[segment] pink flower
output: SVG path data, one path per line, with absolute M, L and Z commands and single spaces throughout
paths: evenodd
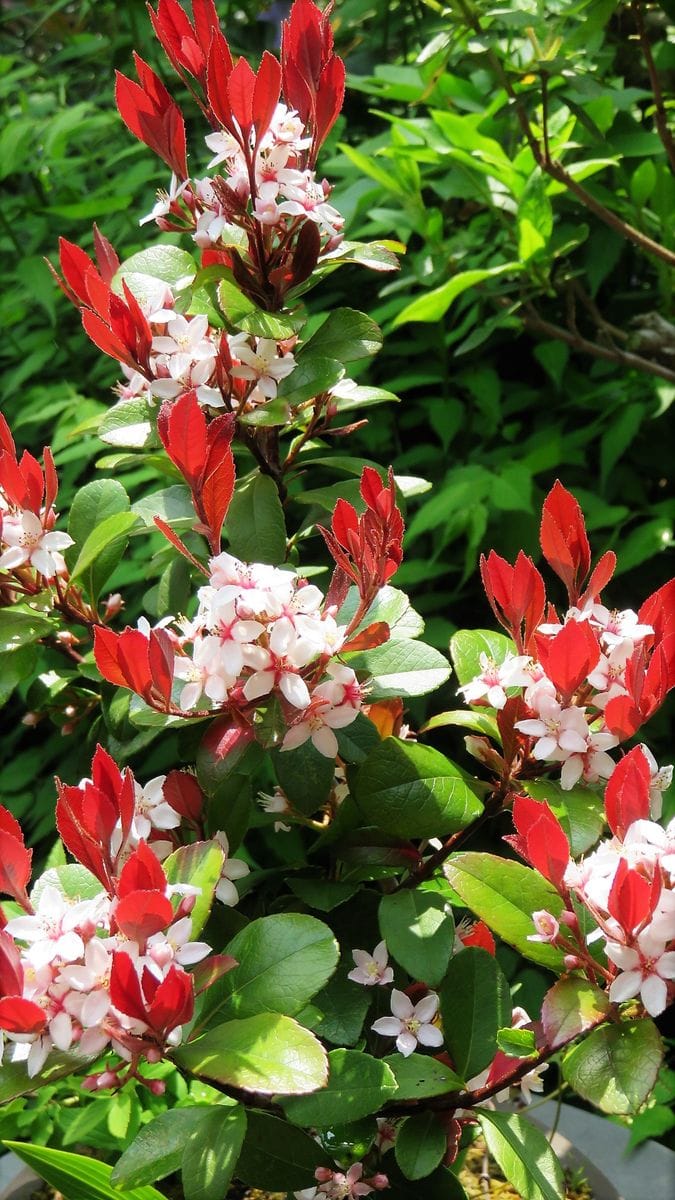
M 372 955 L 363 950 L 356 949 L 351 953 L 356 966 L 348 975 L 348 979 L 363 986 L 386 985 L 393 982 L 393 970 L 388 965 L 388 955 L 385 941 L 381 940 L 375 948 Z
M 0 556 L 0 570 L 12 570 L 23 565 L 30 565 L 48 580 L 66 572 L 66 566 L 60 551 L 72 545 L 74 540 L 67 534 L 56 531 L 46 531 L 38 516 L 30 510 L 24 510 L 21 514 L 6 516 L 3 521 L 0 539 L 8 548 Z
M 528 936 L 527 940 L 535 942 L 553 943 L 557 939 L 559 932 L 559 922 L 550 913 L 545 910 L 538 910 L 533 913 L 533 920 L 537 933 Z
M 646 930 L 637 937 L 634 948 L 609 941 L 606 946 L 607 957 L 621 969 L 608 991 L 610 1002 L 622 1002 L 639 994 L 646 1011 L 654 1018 L 665 1010 L 668 1000 L 668 981 L 675 979 L 675 951 L 666 951 L 663 940 Z
M 439 1028 L 431 1023 L 438 1010 L 438 996 L 431 992 L 415 1005 L 406 994 L 393 988 L 391 999 L 392 1017 L 384 1017 L 375 1021 L 371 1027 L 376 1032 L 387 1037 L 396 1037 L 396 1049 L 406 1057 L 415 1051 L 418 1042 L 424 1046 L 437 1047 L 443 1045 L 443 1036 Z

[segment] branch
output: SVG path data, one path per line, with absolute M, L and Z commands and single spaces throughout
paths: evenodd
M 634 369 L 663 378 L 671 383 L 675 383 L 675 371 L 659 363 L 630 352 L 622 350 L 614 346 L 604 346 L 589 340 L 576 331 L 569 330 L 545 320 L 528 304 L 524 310 L 517 314 L 526 328 L 543 335 L 564 342 L 572 348 L 598 358 L 619 364 L 628 369 Z
M 633 0 L 632 6 L 638 35 L 649 75 L 651 87 L 654 99 L 654 115 L 657 131 L 665 150 L 672 170 L 675 171 L 675 140 L 669 127 L 668 120 L 659 78 L 652 54 L 651 45 L 645 28 L 643 8 L 640 0 Z

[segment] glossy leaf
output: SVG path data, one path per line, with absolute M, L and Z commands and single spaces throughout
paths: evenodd
M 230 1021 L 217 1027 L 197 1040 L 179 1048 L 173 1055 L 179 1066 L 198 1076 L 248 1091 L 270 1094 L 299 1095 L 315 1091 L 325 1085 L 328 1068 L 327 1057 L 317 1038 L 291 1018 L 273 1013 L 261 1013 L 245 1019 Z
M 505 273 L 513 273 L 522 269 L 520 263 L 513 262 L 490 268 L 476 268 L 457 273 L 439 287 L 431 290 L 412 301 L 395 317 L 394 328 L 412 322 L 435 322 L 441 320 L 454 300 L 465 291 L 478 285 L 493 277 L 497 277 Z
M 409 1117 L 404 1120 L 397 1134 L 394 1150 L 397 1163 L 404 1175 L 411 1180 L 418 1180 L 430 1175 L 442 1160 L 447 1148 L 447 1132 L 435 1112 L 423 1112 Z
M 299 1189 L 310 1186 L 315 1182 L 314 1171 L 318 1166 L 333 1167 L 333 1160 L 309 1134 L 280 1118 L 254 1108 L 248 1110 L 247 1130 L 237 1166 L 237 1176 L 250 1186 L 262 1189 Z
M 582 977 L 572 975 L 564 977 L 557 981 L 544 997 L 542 1008 L 542 1023 L 546 1040 L 550 1046 L 555 1047 L 562 1044 L 592 1027 L 610 1009 L 607 994 Z
M 217 1105 L 205 1109 L 200 1127 L 191 1131 L 185 1142 L 182 1158 L 182 1181 L 185 1200 L 221 1200 L 226 1194 L 237 1163 L 247 1126 L 246 1111 L 242 1105 Z
M 7 1141 L 3 1144 L 21 1159 L 38 1174 L 69 1200 L 149 1200 L 163 1200 L 161 1193 L 151 1186 L 145 1186 L 122 1191 L 111 1184 L 112 1167 L 89 1156 L 19 1142 Z
M 458 683 L 463 685 L 469 682 L 482 671 L 480 657 L 483 653 L 499 664 L 503 662 L 509 652 L 513 653 L 516 649 L 511 639 L 496 631 L 476 629 L 477 630 L 459 630 L 450 639 L 450 652 Z
M 376 747 L 359 769 L 354 788 L 356 803 L 365 819 L 392 834 L 403 837 L 421 838 L 441 836 L 463 828 L 480 814 L 483 806 L 467 786 L 455 765 L 437 751 L 429 747 L 388 737 Z
M 603 1026 L 595 1030 L 565 1054 L 562 1066 L 564 1079 L 581 1097 L 608 1114 L 634 1114 L 646 1100 L 655 1084 L 663 1057 L 663 1042 L 653 1021 L 646 1019 Z
M 463 1082 L 459 1075 L 444 1063 L 431 1056 L 415 1053 L 406 1057 L 397 1053 L 384 1059 L 395 1075 L 398 1089 L 394 1100 L 417 1100 L 463 1090 Z
M 370 357 L 378 352 L 382 345 L 382 333 L 375 321 L 362 312 L 349 308 L 336 308 L 325 320 L 308 341 L 300 356 L 300 361 L 306 352 L 328 356 L 341 362 L 349 362 Z
M 385 643 L 373 649 L 344 654 L 344 659 L 354 670 L 369 677 L 369 695 L 372 700 L 396 697 L 411 697 L 423 695 L 438 688 L 449 678 L 451 671 L 446 658 L 435 648 L 419 642 L 401 639 Z
M 445 974 L 453 952 L 455 932 L 454 920 L 443 898 L 436 893 L 415 889 L 408 889 L 383 896 L 379 908 L 380 930 L 390 953 L 415 980 L 424 982 L 431 987 L 438 987 Z
M 169 884 L 185 884 L 198 889 L 194 906 L 190 913 L 191 927 L 191 940 L 197 939 L 207 921 L 226 856 L 221 846 L 216 841 L 210 842 L 197 842 L 181 847 L 172 853 L 162 864 Z
M 480 948 L 470 947 L 461 951 L 452 959 L 440 990 L 440 1009 L 446 1045 L 458 1071 L 467 1082 L 490 1064 L 496 1053 L 498 1031 L 511 1023 L 511 999 L 508 983 L 495 957 Z
M 289 1119 L 299 1125 L 314 1126 L 324 1128 L 361 1118 L 377 1111 L 396 1094 L 397 1086 L 393 1072 L 385 1063 L 359 1051 L 346 1049 L 337 1049 L 329 1052 L 329 1072 L 327 1085 L 312 1095 L 284 1102 L 284 1108 Z
M 186 1142 L 194 1131 L 198 1134 L 209 1109 L 202 1106 L 191 1106 L 163 1112 L 156 1116 L 154 1120 L 143 1126 L 119 1159 L 112 1172 L 112 1183 L 124 1189 L 133 1188 L 162 1179 L 180 1168 Z
M 565 1188 L 562 1168 L 545 1135 L 523 1116 L 481 1109 L 477 1114 L 488 1149 L 497 1162 L 505 1176 L 523 1200 L 564 1200 Z
M 472 911 L 505 941 L 511 944 L 527 958 L 556 970 L 562 970 L 562 952 L 550 945 L 527 940 L 534 930 L 532 913 L 544 909 L 558 919 L 563 909 L 562 901 L 552 886 L 535 871 L 516 862 L 479 852 L 466 852 L 453 855 L 444 866 L 444 872 L 450 885 Z
M 282 564 L 286 557 L 286 532 L 284 515 L 276 485 L 270 476 L 257 473 L 236 488 L 227 516 L 226 525 L 230 553 L 247 563 L 253 561 L 277 565 Z

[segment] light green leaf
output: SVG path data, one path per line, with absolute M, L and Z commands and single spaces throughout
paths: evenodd
M 455 765 L 436 750 L 419 744 L 387 738 L 376 747 L 359 769 L 354 788 L 356 803 L 366 820 L 396 836 L 418 838 L 442 836 L 464 828 L 482 812 L 482 804 L 467 786 Z
M 404 592 L 394 587 L 388 585 L 380 589 L 357 630 L 366 629 L 372 622 L 383 621 L 389 626 L 389 641 L 415 639 L 424 632 L 424 619 L 412 608 L 409 598 Z M 337 617 L 340 624 L 349 624 L 356 612 L 360 599 L 357 587 L 351 587 Z
M 396 1094 L 397 1086 L 393 1071 L 383 1062 L 357 1050 L 337 1049 L 329 1053 L 329 1070 L 328 1081 L 325 1087 L 309 1096 L 288 1101 L 282 1100 L 286 1114 L 296 1124 L 324 1128 L 358 1119 L 377 1111 Z
M 146 276 L 163 281 L 174 286 L 178 281 L 187 277 L 191 278 L 197 273 L 197 265 L 193 257 L 186 251 L 176 246 L 161 244 L 157 244 L 135 254 L 122 263 L 112 282 L 112 287 L 115 292 L 122 294 L 121 280 L 131 274 Z
M 204 1118 L 211 1111 L 203 1105 L 179 1108 L 161 1113 L 142 1128 L 115 1165 L 112 1174 L 112 1183 L 126 1189 L 160 1180 L 178 1170 L 181 1163 L 186 1142 L 193 1132 L 198 1133 L 202 1126 Z
M 0 653 L 7 653 L 28 645 L 54 632 L 56 628 L 50 619 L 27 608 L 12 607 L 0 609 Z
M 229 1106 L 218 1105 L 204 1110 L 204 1117 L 199 1128 L 191 1132 L 186 1141 L 183 1152 L 181 1170 L 183 1189 L 185 1200 L 221 1200 L 227 1193 L 230 1181 L 235 1169 L 246 1131 L 247 1124 L 246 1111 L 241 1105 Z
M 455 299 L 466 290 L 484 282 L 488 279 L 507 273 L 514 273 L 522 270 L 522 265 L 516 261 L 489 268 L 478 268 L 460 272 L 452 277 L 444 284 L 420 296 L 405 307 L 396 317 L 393 323 L 393 329 L 412 322 L 438 322 L 445 314 Z
M 255 561 L 277 565 L 284 563 L 286 555 L 286 532 L 284 514 L 276 485 L 270 476 L 257 473 L 236 488 L 228 512 L 225 525 L 231 553 L 245 562 Z
M 260 308 L 240 291 L 236 284 L 224 279 L 218 286 L 218 300 L 228 321 L 238 329 L 258 337 L 276 340 L 283 340 L 296 334 L 302 323 L 286 314 L 281 315 L 268 312 Z
M 559 783 L 547 779 L 532 782 L 527 781 L 522 784 L 522 790 L 537 800 L 546 802 L 559 820 L 569 839 L 572 856 L 576 857 L 587 852 L 595 844 L 605 828 L 605 817 L 602 790 L 580 785 L 564 791 Z
M 488 1149 L 522 1200 L 564 1200 L 565 1188 L 562 1168 L 545 1135 L 524 1117 L 517 1114 L 508 1114 L 481 1108 L 477 1113 Z
M 34 905 L 39 905 L 40 899 L 46 887 L 56 888 L 67 901 L 76 903 L 82 900 L 92 899 L 103 891 L 103 887 L 97 878 L 88 870 L 78 863 L 68 863 L 63 865 L 52 867 L 45 871 L 35 882 L 31 892 L 31 899 Z
M 473 731 L 489 737 L 498 742 L 500 741 L 499 729 L 495 718 L 484 712 L 469 710 L 452 710 L 431 716 L 424 725 L 420 727 L 419 733 L 426 733 L 442 727 L 455 726 Z
M 299 1095 L 315 1091 L 326 1084 L 328 1065 L 326 1053 L 314 1035 L 289 1017 L 272 1013 L 261 1013 L 241 1020 L 229 1021 L 176 1051 L 174 1057 L 179 1066 L 198 1076 L 246 1090 L 268 1094 Z
M 186 884 L 199 889 L 190 915 L 191 925 L 191 940 L 196 940 L 207 921 L 225 860 L 225 854 L 219 843 L 214 841 L 203 841 L 180 847 L 163 862 L 164 871 L 170 884 Z
M 631 1114 L 637 1112 L 649 1095 L 656 1082 L 663 1057 L 663 1043 L 654 1022 L 646 1018 L 601 1027 L 592 1031 L 588 1036 L 565 1054 L 562 1065 L 564 1079 L 584 1099 L 609 1114 Z
M 30 643 L 8 653 L 2 653 L 0 660 L 0 707 L 4 706 L 10 698 L 18 684 L 25 682 L 30 679 L 31 675 L 35 668 L 37 657 L 37 648 Z M 0 617 L 0 630 L 3 625 Z
M 105 415 L 98 427 L 98 437 L 107 444 L 118 448 L 140 449 L 149 445 L 153 440 L 153 428 L 151 420 L 151 410 L 147 401 L 141 397 L 119 401 Z
M 452 637 L 450 643 L 450 653 L 459 685 L 465 685 L 482 671 L 480 657 L 483 653 L 500 665 L 504 661 L 508 653 L 515 653 L 514 643 L 505 635 L 489 630 L 459 630 Z
M 446 912 L 446 903 L 439 894 L 415 889 L 407 889 L 381 897 L 379 909 L 380 930 L 390 953 L 415 980 L 423 981 L 431 987 L 437 987 L 444 977 L 453 952 L 455 928 L 451 912 Z
M 356 671 L 369 677 L 369 698 L 373 700 L 400 697 L 412 697 L 426 694 L 441 686 L 450 676 L 451 670 L 446 657 L 433 647 L 421 642 L 400 638 L 371 649 L 344 654 L 344 661 Z
M 452 856 L 444 866 L 444 872 L 450 885 L 477 917 L 485 921 L 494 932 L 521 952 L 527 958 L 558 971 L 562 969 L 562 952 L 549 944 L 527 941 L 534 929 L 532 912 L 544 909 L 558 919 L 563 909 L 563 903 L 555 889 L 535 871 L 519 863 L 481 852 L 463 852 Z
M 80 549 L 77 559 L 71 571 L 70 583 L 82 578 L 86 579 L 89 591 L 99 590 L 107 577 L 99 568 L 104 562 L 108 568 L 111 563 L 117 564 L 126 547 L 130 530 L 138 523 L 139 517 L 134 513 L 125 511 L 116 513 L 106 518 L 92 530 Z
M 185 531 L 191 529 L 197 520 L 189 489 L 185 485 L 177 484 L 143 497 L 133 504 L 132 510 L 141 520 L 145 526 L 154 529 L 154 518 L 159 517 L 177 531 Z
M 5 1141 L 3 1144 L 64 1196 L 64 1200 L 163 1200 L 162 1194 L 150 1185 L 123 1191 L 111 1185 L 112 1167 L 89 1156 L 13 1141 Z

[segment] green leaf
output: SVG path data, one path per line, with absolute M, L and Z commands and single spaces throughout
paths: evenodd
M 237 1176 L 251 1187 L 276 1190 L 280 1188 L 291 1190 L 312 1186 L 315 1182 L 314 1173 L 317 1167 L 334 1167 L 333 1161 L 310 1135 L 280 1118 L 251 1108 L 248 1112 L 247 1130 L 237 1166 Z
M 412 608 L 409 598 L 403 591 L 388 585 L 381 588 L 357 629 L 364 629 L 374 622 L 383 621 L 389 626 L 389 641 L 415 639 L 424 632 L 424 619 Z M 339 624 L 349 624 L 356 613 L 360 599 L 357 587 L 351 587 L 337 617 Z
M 367 821 L 397 836 L 409 838 L 428 838 L 449 834 L 465 827 L 482 812 L 482 804 L 468 788 L 455 765 L 433 748 L 388 737 L 376 747 L 359 769 L 353 792 L 358 807 Z
M 193 277 L 197 271 L 197 265 L 194 259 L 187 251 L 175 246 L 163 244 L 157 244 L 135 254 L 122 263 L 112 282 L 112 289 L 122 295 L 121 281 L 131 274 L 146 276 L 173 285 L 185 277 Z
M 16 1098 L 37 1092 L 44 1085 L 48 1085 L 67 1076 L 82 1070 L 83 1062 L 82 1057 L 74 1054 L 50 1053 L 46 1064 L 42 1071 L 32 1078 L 27 1075 L 25 1058 L 14 1062 L 14 1050 L 8 1043 L 0 1069 L 0 1103 L 4 1104 Z
M 363 1025 L 372 1000 L 366 988 L 360 987 L 346 977 L 353 966 L 351 960 L 347 963 L 342 963 L 327 985 L 314 998 L 313 1003 L 322 1015 L 316 1023 L 312 1022 L 313 1031 L 323 1039 L 341 1047 L 354 1046 L 361 1036 Z
M 488 279 L 507 273 L 514 273 L 522 270 L 522 265 L 515 261 L 491 268 L 478 268 L 461 272 L 453 276 L 444 284 L 424 294 L 407 305 L 396 317 L 393 323 L 393 328 L 412 322 L 438 322 L 445 314 L 455 299 L 466 290 L 484 282 Z
M 477 1113 L 488 1149 L 506 1177 L 523 1200 L 564 1200 L 565 1188 L 562 1168 L 545 1135 L 525 1118 L 517 1114 L 509 1114 L 480 1108 Z
M 2 653 L 0 657 L 0 707 L 4 706 L 10 698 L 18 684 L 22 683 L 29 679 L 35 668 L 37 657 L 37 648 L 31 644 L 19 648 L 8 653 Z M 2 627 L 2 614 L 0 614 L 0 630 Z
M 145 526 L 155 529 L 154 518 L 159 517 L 177 531 L 185 531 L 191 529 L 196 522 L 196 517 L 189 490 L 185 485 L 177 484 L 143 497 L 133 504 L 132 510 L 141 520 Z
M 551 203 L 547 193 L 547 185 L 540 168 L 536 168 L 527 182 L 520 199 L 517 214 L 519 245 L 519 256 L 523 262 L 528 262 L 533 258 L 542 257 L 540 251 L 545 251 L 553 230 L 553 213 Z
M 277 488 L 270 476 L 257 473 L 236 488 L 226 519 L 226 529 L 231 553 L 245 562 L 255 561 L 276 565 L 283 563 L 286 557 L 286 532 L 284 515 Z
M 149 403 L 142 397 L 119 401 L 106 413 L 98 427 L 98 437 L 108 445 L 121 448 L 140 449 L 149 445 L 153 439 L 152 413 Z
M 143 1126 L 116 1164 L 112 1173 L 112 1183 L 126 1189 L 160 1180 L 179 1169 L 186 1142 L 193 1132 L 198 1132 L 209 1109 L 201 1106 L 191 1106 L 161 1113 L 149 1123 Z
M 569 839 L 572 856 L 576 857 L 587 852 L 595 844 L 605 828 L 605 819 L 603 795 L 601 791 L 587 786 L 576 786 L 568 790 L 563 790 L 560 783 L 547 779 L 536 781 L 527 781 L 522 784 L 522 790 L 535 799 L 547 803 L 561 823 Z
M 463 1090 L 463 1081 L 453 1070 L 433 1057 L 414 1053 L 406 1057 L 397 1053 L 382 1060 L 394 1071 L 398 1089 L 394 1100 L 417 1100 Z
M 310 740 L 295 749 L 289 751 L 273 750 L 271 757 L 272 763 L 278 783 L 286 795 L 292 806 L 305 815 L 310 815 L 323 805 L 334 785 L 335 771 L 334 761 L 317 751 Z
M 344 654 L 344 661 L 356 671 L 370 677 L 369 695 L 372 700 L 397 697 L 411 697 L 423 695 L 440 687 L 450 676 L 451 670 L 446 657 L 433 647 L 421 642 L 404 639 L 384 643 L 373 649 Z
M 226 1194 L 239 1157 L 247 1127 L 246 1110 L 240 1105 L 228 1106 L 217 1105 L 204 1111 L 204 1117 L 199 1129 L 193 1130 L 186 1140 L 182 1158 L 181 1173 L 185 1200 L 221 1200 Z
M 295 406 L 315 398 L 318 395 L 329 390 L 342 379 L 345 373 L 345 367 L 334 358 L 321 355 L 308 354 L 298 360 L 294 371 L 281 381 L 278 390 L 278 398 L 287 404 Z
M 427 733 L 439 728 L 450 726 L 468 729 L 487 736 L 498 742 L 500 741 L 499 729 L 495 718 L 484 712 L 471 710 L 452 710 L 432 716 L 426 721 L 424 725 L 420 727 L 420 733 Z
M 610 1009 L 607 994 L 580 976 L 571 975 L 560 978 L 546 994 L 542 1007 L 542 1022 L 547 1042 L 551 1047 L 559 1046 L 591 1028 Z
M 164 1200 L 161 1193 L 149 1185 L 122 1191 L 111 1185 L 112 1167 L 91 1157 L 34 1145 L 6 1140 L 3 1144 L 64 1196 L 65 1200 Z
M 562 1063 L 563 1077 L 580 1096 L 608 1114 L 631 1114 L 637 1112 L 649 1095 L 656 1082 L 663 1057 L 663 1043 L 654 1022 L 646 1018 L 618 1024 L 606 1025 L 594 1030 L 583 1040 L 566 1053 Z
M 125 511 L 116 513 L 106 518 L 92 530 L 81 547 L 76 561 L 71 571 L 70 583 L 84 577 L 88 591 L 93 595 L 96 588 L 96 595 L 110 573 L 110 564 L 117 565 L 126 547 L 130 530 L 140 519 L 135 513 Z
M 441 1162 L 447 1149 L 447 1132 L 434 1112 L 414 1114 L 404 1120 L 397 1134 L 394 1150 L 397 1163 L 404 1175 L 411 1180 L 419 1180 L 429 1175 Z
M 352 898 L 359 889 L 359 885 L 335 880 L 328 880 L 324 878 L 299 877 L 288 879 L 287 883 L 291 891 L 310 907 L 323 912 L 329 912 Z
M 307 350 L 314 354 L 324 355 L 344 363 L 370 357 L 378 352 L 382 345 L 382 333 L 376 322 L 362 312 L 347 307 L 335 309 L 319 327 L 302 349 L 299 357 L 301 362 Z
M 454 947 L 455 926 L 451 912 L 446 912 L 446 903 L 439 894 L 415 889 L 409 889 L 383 896 L 379 908 L 379 922 L 382 935 L 391 954 L 413 979 L 424 982 L 432 987 L 437 987 L 445 975 Z
M 105 522 L 122 513 L 128 514 L 130 505 L 128 495 L 122 485 L 113 479 L 95 480 L 81 489 L 74 498 L 70 513 L 68 530 L 75 543 L 67 555 L 69 566 L 73 569 L 88 541 Z M 103 545 L 88 570 L 84 570 L 86 591 L 94 603 L 103 586 L 123 557 L 127 542 L 124 536 L 113 536 L 108 543 Z
M 631 176 L 630 189 L 631 198 L 636 206 L 642 207 L 653 193 L 657 183 L 657 175 L 656 168 L 652 160 L 648 158 L 639 165 Z
M 225 860 L 225 855 L 221 846 L 216 841 L 203 841 L 180 847 L 163 862 L 163 869 L 170 884 L 186 884 L 199 889 L 190 915 L 191 923 L 191 939 L 196 940 L 207 921 Z
M 563 964 L 562 952 L 548 944 L 527 941 L 533 930 L 532 912 L 544 909 L 559 919 L 563 909 L 563 903 L 555 889 L 535 871 L 519 863 L 481 852 L 463 852 L 452 856 L 444 866 L 444 872 L 450 885 L 477 917 L 485 921 L 493 931 L 527 957 L 544 966 L 560 971 Z
M 103 888 L 100 882 L 89 870 L 77 863 L 68 863 L 63 865 L 52 867 L 45 871 L 35 882 L 31 892 L 31 898 L 34 905 L 38 905 L 44 890 L 47 886 L 57 889 L 67 901 L 76 903 L 82 900 L 92 899 L 101 894 Z
M 497 1032 L 511 1022 L 511 999 L 508 983 L 495 957 L 481 948 L 470 947 L 461 951 L 452 959 L 440 990 L 440 1008 L 446 1044 L 457 1069 L 465 1080 L 470 1080 L 490 1064 L 497 1050 Z
M 343 241 L 338 249 L 320 258 L 318 266 L 318 271 L 325 274 L 339 266 L 349 263 L 356 263 L 377 271 L 389 271 L 398 270 L 400 266 L 398 259 L 393 251 L 394 245 L 400 252 L 404 252 L 404 247 L 397 243 L 375 242 L 366 243 Z
M 218 299 L 227 320 L 238 329 L 258 337 L 276 340 L 282 340 L 293 336 L 300 327 L 300 323 L 286 314 L 282 316 L 264 311 L 244 295 L 235 284 L 224 279 L 218 286 Z
M 381 741 L 380 736 L 374 724 L 363 713 L 359 713 L 356 718 L 348 727 L 336 731 L 340 757 L 349 764 L 360 764 L 365 761 L 369 754 Z
M 346 1049 L 337 1049 L 329 1052 L 329 1072 L 327 1086 L 309 1096 L 288 1101 L 281 1099 L 288 1118 L 296 1124 L 324 1128 L 361 1118 L 377 1111 L 396 1094 L 397 1086 L 393 1072 L 385 1063 L 359 1051 Z
M 459 685 L 467 684 L 482 671 L 480 660 L 481 654 L 485 654 L 499 665 L 503 662 L 509 652 L 513 653 L 515 649 L 513 642 L 502 634 L 487 630 L 459 630 L 452 637 L 450 643 L 450 653 Z
M 268 1094 L 299 1095 L 315 1091 L 326 1084 L 328 1065 L 327 1056 L 321 1045 L 311 1033 L 289 1017 L 272 1013 L 261 1013 L 245 1019 L 230 1021 L 212 1030 L 196 1041 L 178 1049 L 173 1055 L 179 1066 L 198 1076 L 246 1090 Z
M 297 1014 L 326 983 L 337 966 L 339 950 L 331 930 L 322 922 L 308 914 L 292 913 L 277 913 L 253 921 L 237 934 L 227 947 L 227 952 L 240 963 L 207 991 L 199 1025 L 214 1018 L 250 1017 L 260 1013 Z
M 525 1058 L 537 1056 L 536 1040 L 533 1030 L 508 1027 L 498 1031 L 496 1040 L 498 1049 L 507 1056 L 518 1058 Z
M 0 653 L 7 653 L 28 645 L 54 632 L 56 626 L 46 617 L 26 609 L 13 607 L 0 609 Z

